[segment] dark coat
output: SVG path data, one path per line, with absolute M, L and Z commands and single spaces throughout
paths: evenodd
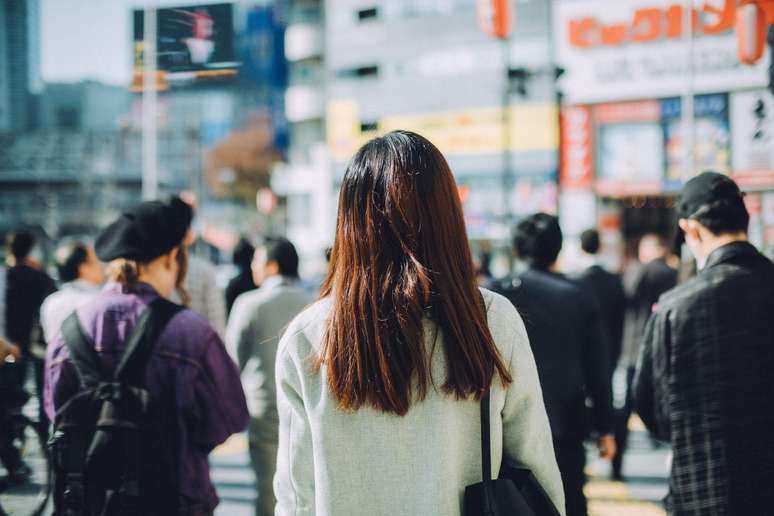
M 612 372 L 617 364 L 621 351 L 624 319 L 626 307 L 626 299 L 620 275 L 608 271 L 598 265 L 592 265 L 575 278 L 579 284 L 593 294 L 597 301 L 604 328 L 609 351 L 609 362 Z
M 39 322 L 40 309 L 45 298 L 56 290 L 54 282 L 46 273 L 25 265 L 18 265 L 7 269 L 5 300 L 5 317 L 7 338 L 13 343 L 17 344 L 26 355 L 28 353 L 33 335 L 33 329 Z
M 678 277 L 678 271 L 667 264 L 665 259 L 661 258 L 642 265 L 638 272 L 636 281 L 627 301 L 623 347 L 620 362 L 620 366 L 628 368 L 635 368 L 646 324 L 660 296 L 676 286 Z
M 511 301 L 523 317 L 536 363 L 554 439 L 558 444 L 567 445 L 580 442 L 587 437 L 589 428 L 585 400 L 589 396 L 593 403 L 593 427 L 601 434 L 610 433 L 612 428 L 612 404 L 607 345 L 596 305 L 585 291 L 563 276 L 545 271 L 531 269 L 517 276 L 494 282 L 492 287 Z
M 762 515 L 774 512 L 774 354 L 774 265 L 748 243 L 733 243 L 720 248 L 711 254 L 705 267 L 698 276 L 662 296 L 647 326 L 634 387 L 636 408 L 649 429 L 659 437 L 672 442 L 674 454 L 670 487 L 674 514 L 679 516 Z

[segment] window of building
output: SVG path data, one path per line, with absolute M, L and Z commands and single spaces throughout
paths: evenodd
M 379 65 L 367 65 L 358 67 L 339 70 L 336 75 L 342 78 L 371 78 L 379 76 Z
M 362 9 L 357 12 L 357 18 L 359 22 L 372 21 L 378 18 L 378 7 L 372 7 L 370 8 Z

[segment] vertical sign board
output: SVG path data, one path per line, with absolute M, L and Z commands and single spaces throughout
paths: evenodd
M 254 101 L 269 113 L 272 123 L 274 148 L 282 154 L 286 154 L 289 144 L 289 131 L 285 111 L 285 94 L 288 84 L 288 66 L 285 57 L 285 49 L 284 45 L 287 20 L 287 3 L 282 0 L 277 0 L 270 6 L 256 7 L 248 12 L 242 52 L 243 56 L 243 76 L 254 93 Z
M 774 97 L 768 92 L 763 90 L 740 92 L 731 94 L 731 117 L 733 160 L 734 177 L 741 186 L 748 189 L 753 188 L 757 189 L 774 188 Z
M 593 179 L 593 154 L 592 137 L 593 131 L 591 109 L 585 106 L 569 106 L 562 109 L 561 118 L 561 142 L 562 148 L 560 170 L 560 183 L 563 189 L 571 189 L 590 190 Z
M 689 171 L 684 168 L 685 159 L 681 102 L 681 97 L 669 98 L 661 101 L 662 125 L 664 133 L 665 155 L 665 191 L 678 191 L 684 182 L 697 173 L 710 170 L 726 174 L 731 174 L 731 139 L 728 108 L 728 95 L 724 94 L 696 95 L 694 102 L 694 120 L 695 134 L 694 153 L 695 171 Z

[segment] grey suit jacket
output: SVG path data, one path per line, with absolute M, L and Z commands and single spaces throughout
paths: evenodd
M 225 343 L 229 352 L 239 366 L 249 411 L 255 423 L 251 426 L 260 435 L 252 436 L 263 440 L 276 441 L 278 425 L 275 380 L 275 362 L 279 340 L 290 321 L 315 299 L 295 279 L 282 277 L 273 277 L 266 280 L 261 288 L 241 295 L 236 300 L 227 324 Z

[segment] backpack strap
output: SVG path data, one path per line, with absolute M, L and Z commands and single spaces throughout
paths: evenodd
M 89 388 L 95 388 L 103 379 L 104 375 L 102 369 L 96 350 L 84 332 L 80 323 L 76 312 L 74 311 L 64 322 L 62 326 L 62 333 L 65 343 L 70 355 L 70 361 L 73 365 L 81 382 L 82 387 Z
M 150 303 L 139 319 L 127 343 L 126 348 L 114 373 L 114 380 L 130 385 L 139 386 L 143 384 L 145 368 L 150 357 L 155 343 L 170 320 L 184 307 L 160 297 Z

